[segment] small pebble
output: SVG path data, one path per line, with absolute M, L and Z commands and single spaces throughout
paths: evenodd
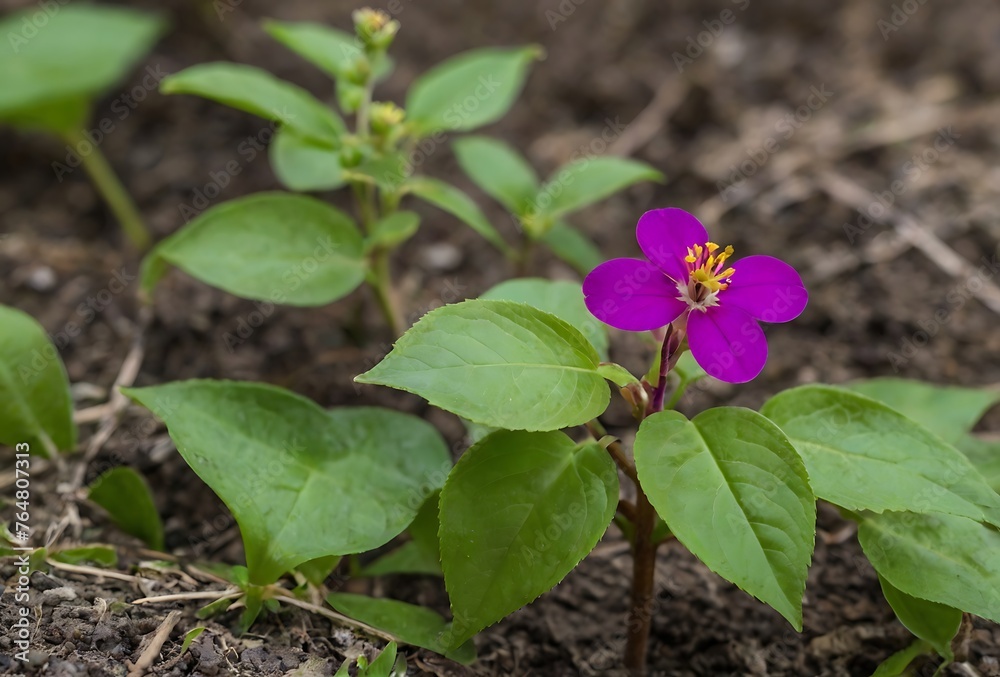
M 43 606 L 54 606 L 63 601 L 69 601 L 77 598 L 77 593 L 71 587 L 60 587 L 46 590 L 41 593 L 41 602 Z
M 462 259 L 462 253 L 460 249 L 449 243 L 437 243 L 423 248 L 420 253 L 420 260 L 423 266 L 431 270 L 440 271 L 445 271 L 452 270 L 460 264 Z
M 36 291 L 42 292 L 46 292 L 54 288 L 57 282 L 57 277 L 55 272 L 51 267 L 42 265 L 35 268 L 30 274 L 26 282 L 28 286 Z

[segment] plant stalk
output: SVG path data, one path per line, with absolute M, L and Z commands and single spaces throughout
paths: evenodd
M 645 493 L 637 475 L 633 479 L 636 490 L 633 554 L 633 576 L 630 611 L 627 623 L 627 636 L 625 654 L 625 667 L 631 677 L 644 677 L 647 673 L 647 656 L 653 611 L 656 553 L 659 543 L 654 542 L 653 533 L 656 522 L 656 512 Z M 679 347 L 683 338 L 683 331 L 668 325 L 660 350 L 659 378 L 646 416 L 663 411 L 668 375 L 680 355 Z
M 141 252 L 147 251 L 151 242 L 151 236 L 131 197 L 96 144 L 91 144 L 80 131 L 69 131 L 64 134 L 64 141 L 75 149 L 83 140 L 92 146 L 92 152 L 79 154 L 84 168 L 107 204 L 121 225 L 129 241 Z

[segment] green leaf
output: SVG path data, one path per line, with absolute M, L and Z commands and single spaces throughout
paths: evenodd
M 285 22 L 269 19 L 262 21 L 263 29 L 276 40 L 324 71 L 332 78 L 338 78 L 353 65 L 356 60 L 364 55 L 355 36 L 349 33 L 311 22 Z
M 441 575 L 440 552 L 438 541 L 439 518 L 438 520 L 439 493 L 435 493 L 426 500 L 407 530 L 412 540 L 399 548 L 381 557 L 363 569 L 361 576 L 376 576 L 400 573 Z
M 109 546 L 88 546 L 61 550 L 48 555 L 51 560 L 68 564 L 87 564 L 107 568 L 115 568 L 119 562 L 115 549 Z
M 966 435 L 988 409 L 1000 402 L 1000 390 L 978 389 L 936 385 L 915 380 L 892 378 L 879 378 L 847 384 L 848 388 L 881 402 L 920 424 L 947 442 L 954 444 Z
M 542 54 L 537 45 L 517 48 L 487 48 L 468 51 L 443 62 L 415 80 L 408 93 L 405 107 L 408 119 L 418 134 L 425 136 L 440 130 L 471 130 L 498 120 L 508 111 L 521 90 L 530 64 Z
M 511 249 L 488 220 L 473 200 L 460 190 L 442 181 L 427 177 L 417 177 L 406 182 L 406 189 L 414 195 L 460 219 L 505 254 L 510 255 Z
M 397 650 L 397 646 L 395 642 L 389 642 L 370 665 L 359 672 L 359 677 L 391 677 L 396 660 Z
M 603 157 L 584 158 L 565 165 L 541 188 L 534 202 L 542 213 L 555 217 L 564 215 L 601 200 L 633 184 L 643 181 L 661 181 L 665 178 L 661 173 L 647 164 L 623 158 Z
M 962 439 L 956 444 L 956 448 L 964 454 L 988 483 L 996 492 L 1000 493 L 1000 441 L 994 440 L 987 440 L 970 435 Z
M 198 626 L 185 633 L 180 652 L 181 655 L 185 654 L 192 644 L 207 628 L 204 626 Z
M 363 256 L 363 240 L 352 219 L 343 212 L 313 198 L 285 193 L 260 193 L 230 201 L 207 210 L 171 237 L 160 243 L 151 255 L 160 257 L 206 283 L 245 298 L 299 306 L 325 305 L 348 294 L 364 281 L 366 266 Z
M 985 482 L 966 457 L 921 426 L 881 403 L 843 388 L 809 385 L 788 390 L 772 398 L 760 411 L 783 429 L 804 460 L 816 495 L 849 510 L 942 512 L 1000 524 L 1000 498 Z
M 438 308 L 425 315 L 397 341 L 392 351 L 373 369 L 355 378 L 357 382 L 383 385 L 418 394 L 433 404 L 477 423 L 518 430 L 552 430 L 581 424 L 602 414 L 610 401 L 609 388 L 597 369 L 600 358 L 584 336 L 565 321 L 526 305 L 511 302 L 473 300 Z
M 325 411 L 312 402 L 286 390 L 262 384 L 218 381 L 185 381 L 149 388 L 122 390 L 164 420 L 175 445 L 188 464 L 211 487 L 233 512 L 243 536 L 251 583 L 266 585 L 302 562 L 324 556 L 357 553 L 379 547 L 400 533 L 413 519 L 425 496 L 439 488 L 450 464 L 449 450 L 435 428 L 418 418 L 389 410 L 361 407 Z
M 163 527 L 148 486 L 144 479 L 134 470 L 128 467 L 122 466 L 107 471 L 94 481 L 88 489 L 88 498 L 106 510 L 114 522 L 121 530 L 142 540 L 152 549 L 162 551 L 164 547 L 163 536 Z
M 164 94 L 190 94 L 204 97 L 294 129 L 301 136 L 334 148 L 346 131 L 344 123 L 332 110 L 325 106 L 304 89 L 280 79 L 261 69 L 236 63 L 216 62 L 196 65 L 168 77 L 161 82 L 160 89 Z
M 56 131 L 65 131 L 70 119 L 65 115 L 67 101 L 75 100 L 71 118 L 80 120 L 79 107 L 84 101 L 95 98 L 122 80 L 151 48 L 166 27 L 159 17 L 129 9 L 108 6 L 62 3 L 51 11 L 37 5 L 6 16 L 0 21 L 0 35 L 4 36 L 0 49 L 0 71 L 4 76 L 0 92 L 0 120 L 47 123 Z M 150 71 L 155 78 L 158 71 Z
M 393 213 L 381 219 L 372 226 L 371 233 L 366 239 L 366 249 L 370 250 L 378 247 L 387 248 L 395 247 L 415 235 L 420 225 L 420 216 L 414 212 L 404 210 Z
M 451 625 L 435 612 L 426 608 L 390 599 L 379 599 L 361 595 L 345 593 L 332 593 L 327 598 L 327 603 L 338 612 L 393 635 L 404 643 L 430 650 L 467 665 L 476 659 L 475 646 L 472 642 L 466 642 L 452 652 L 449 646 L 442 642 L 442 638 L 451 636 L 449 632 Z
M 954 660 L 951 642 L 959 630 L 963 615 L 960 610 L 947 606 L 909 595 L 896 588 L 883 577 L 878 577 L 885 597 L 899 620 L 915 636 L 930 643 L 938 654 L 950 661 Z
M 782 431 L 764 417 L 749 409 L 728 407 L 709 409 L 689 421 L 677 411 L 655 413 L 642 422 L 635 443 L 635 462 L 641 484 L 654 507 L 677 539 L 712 570 L 780 612 L 798 631 L 802 629 L 802 601 L 815 538 L 816 506 L 803 463 Z
M 327 146 L 317 144 L 298 134 L 290 126 L 278 129 L 268 149 L 269 157 L 274 173 L 281 183 L 290 190 L 302 192 L 331 190 L 344 185 L 343 170 L 340 161 L 339 152 Z
M 622 366 L 616 363 L 603 363 L 599 366 L 598 370 L 604 378 L 616 384 L 621 388 L 629 386 L 642 387 L 640 381 L 630 372 Z
M 967 518 L 938 513 L 922 514 L 903 512 L 886 512 L 882 514 L 866 514 L 859 526 L 859 542 L 878 573 L 896 588 L 912 596 L 975 614 L 1000 623 L 1000 536 L 996 529 Z
M 505 300 L 528 304 L 533 307 L 556 316 L 573 326 L 585 336 L 597 352 L 601 360 L 607 360 L 608 356 L 609 339 L 605 326 L 594 317 L 586 307 L 580 283 L 565 281 L 554 281 L 538 278 L 522 278 L 502 282 L 481 295 L 482 300 Z
M 263 29 L 276 40 L 325 72 L 332 78 L 337 79 L 343 77 L 345 72 L 352 68 L 355 62 L 364 55 L 360 40 L 353 34 L 312 22 L 285 22 L 269 19 L 263 21 Z M 391 61 L 383 53 L 372 69 L 378 81 L 391 71 Z
M 605 257 L 589 238 L 567 223 L 561 221 L 557 221 L 542 235 L 541 240 L 561 259 L 570 265 L 580 273 L 586 275 L 603 262 Z
M 31 453 L 52 456 L 59 450 L 71 450 L 76 444 L 76 435 L 68 378 L 57 349 L 49 339 L 43 327 L 27 314 L 19 310 L 0 305 L 0 443 L 13 447 L 21 443 L 28 443 Z
M 915 659 L 932 651 L 931 645 L 924 641 L 918 639 L 906 648 L 893 654 L 879 665 L 871 677 L 900 677 L 907 674 L 907 668 Z
M 453 148 L 460 166 L 479 188 L 502 204 L 513 214 L 522 215 L 529 211 L 531 202 L 539 188 L 539 179 L 530 165 L 511 147 L 501 141 L 481 136 L 469 136 L 453 142 Z
M 298 565 L 294 568 L 304 576 L 307 581 L 312 585 L 317 587 L 321 586 L 337 567 L 342 559 L 341 556 L 325 556 L 309 560 Z
M 618 505 L 619 485 L 616 467 L 608 454 L 596 443 L 577 444 L 562 432 L 540 433 L 501 431 L 490 435 L 466 451 L 450 474 L 441 495 L 440 517 L 441 521 L 440 539 L 443 569 L 455 619 L 449 645 L 458 644 L 543 594 L 557 584 L 593 549 L 609 525 Z
M 64 135 L 79 131 L 87 122 L 90 112 L 90 102 L 85 98 L 77 96 L 59 100 L 48 101 L 37 105 L 4 113 L 0 112 L 0 120 L 7 122 L 14 127 L 26 130 L 37 130 Z
M 687 351 L 680 356 L 673 370 L 678 376 L 682 384 L 690 384 L 708 376 L 707 372 L 695 361 L 691 353 Z

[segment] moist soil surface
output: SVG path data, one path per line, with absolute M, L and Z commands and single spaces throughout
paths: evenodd
M 810 291 L 810 306 L 797 321 L 768 329 L 770 360 L 761 378 L 740 387 L 714 382 L 685 396 L 679 408 L 688 413 L 721 403 L 757 407 L 773 393 L 796 384 L 892 375 L 967 386 L 1000 384 L 995 256 L 1000 233 L 1000 7 L 992 0 L 964 0 L 947 4 L 765 0 L 463 3 L 456 0 L 401 1 L 390 6 L 403 26 L 393 51 L 397 69 L 377 95 L 400 102 L 414 76 L 454 53 L 477 46 L 539 43 L 546 50 L 511 113 L 488 130 L 523 150 L 544 175 L 579 152 L 631 155 L 663 170 L 665 182 L 634 187 L 572 218 L 610 256 L 636 256 L 633 225 L 644 210 L 673 205 L 693 211 L 739 255 L 769 252 L 800 269 Z M 172 610 L 181 614 L 149 670 L 154 675 L 331 675 L 344 659 L 381 643 L 297 608 L 266 615 L 245 635 L 236 636 L 237 611 L 199 622 L 197 601 L 135 606 L 137 597 L 225 588 L 192 561 L 242 562 L 239 533 L 227 510 L 178 457 L 161 423 L 133 407 L 87 468 L 87 480 L 114 465 L 131 464 L 149 480 L 165 525 L 170 567 L 152 566 L 164 558 L 115 531 L 100 511 L 62 491 L 81 456 L 66 457 L 63 470 L 37 460 L 33 475 L 33 522 L 57 548 L 98 541 L 116 546 L 120 578 L 56 569 L 31 577 L 39 618 L 28 665 L 14 664 L 10 637 L 0 637 L 0 669 L 12 674 L 124 676 Z M 159 239 L 183 226 L 183 206 L 198 209 L 257 191 L 279 188 L 264 154 L 246 151 L 271 135 L 264 121 L 200 99 L 146 92 L 123 119 L 117 102 L 149 73 L 167 74 L 204 61 L 229 60 L 262 66 L 329 99 L 330 82 L 261 32 L 260 19 L 318 20 L 346 28 L 355 2 L 172 1 L 131 4 L 168 13 L 174 27 L 121 87 L 97 104 L 93 121 L 111 117 L 116 128 L 100 143 Z M 61 349 L 79 410 L 105 403 L 140 323 L 136 278 L 139 262 L 81 169 L 59 177 L 51 165 L 68 151 L 50 138 L 1 130 L 0 140 L 0 301 L 36 316 Z M 796 633 L 779 615 L 708 571 L 675 541 L 660 549 L 649 662 L 654 675 L 865 675 L 912 640 L 881 597 L 876 575 L 861 553 L 852 525 L 821 503 L 817 544 L 805 600 L 803 633 Z M 389 350 L 392 339 L 365 291 L 322 308 L 270 307 L 262 323 L 256 306 L 172 271 L 158 288 L 137 386 L 197 377 L 266 381 L 300 392 L 324 406 L 368 404 L 393 407 L 426 417 L 447 436 L 457 457 L 468 445 L 461 423 L 413 396 L 351 382 Z M 477 637 L 479 661 L 467 668 L 420 649 L 404 648 L 412 675 L 619 675 L 631 561 L 627 544 L 613 526 L 593 554 L 552 591 Z M 398 251 L 393 262 L 398 293 L 409 322 L 441 304 L 474 297 L 516 272 L 474 233 L 443 213 L 415 203 L 424 220 L 421 232 Z M 400 599 L 448 612 L 441 579 L 415 576 L 357 579 L 333 575 L 327 587 Z M 967 618 L 952 675 L 1000 675 L 1000 627 Z M 515 237 L 515 224 L 462 176 L 446 144 L 422 153 L 418 169 L 468 188 L 506 236 Z M 636 336 L 616 334 L 611 358 L 639 372 L 651 356 Z M 579 279 L 569 267 L 540 252 L 529 272 L 546 278 Z M 604 417 L 609 430 L 631 444 L 629 413 L 620 403 Z M 15 608 L 9 586 L 0 602 L 0 627 L 10 627 Z M 98 423 L 82 422 L 79 451 L 90 447 Z M 209 628 L 182 652 L 183 636 L 198 624 Z M 931 675 L 938 662 L 927 658 L 915 674 Z M 995 411 L 980 426 L 1000 431 Z M 6 583 L 17 579 L 8 562 L 0 570 Z M 349 210 L 344 193 L 323 196 Z M 4 9 L 32 5 L 7 0 Z

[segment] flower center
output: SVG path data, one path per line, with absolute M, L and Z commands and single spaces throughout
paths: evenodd
M 720 246 L 712 242 L 707 242 L 704 246 L 698 245 L 688 249 L 688 254 L 685 258 L 688 270 L 688 281 L 678 281 L 679 299 L 685 301 L 691 308 L 703 310 L 718 304 L 717 296 L 719 292 L 727 289 L 735 272 L 735 268 L 724 266 L 727 260 L 734 252 L 732 245 L 719 252 Z

